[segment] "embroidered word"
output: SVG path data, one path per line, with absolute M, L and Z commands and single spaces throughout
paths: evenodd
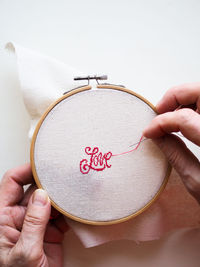
M 90 160 L 84 159 L 80 161 L 80 169 L 81 173 L 86 174 L 92 169 L 96 171 L 103 171 L 106 167 L 110 169 L 111 165 L 108 165 L 108 159 L 109 161 L 113 153 L 109 152 L 104 154 L 104 155 L 100 152 L 98 147 L 94 147 L 92 150 L 91 147 L 86 147 L 85 149 L 85 153 L 90 156 Z
M 126 154 L 134 151 L 137 150 L 141 143 L 143 138 L 143 136 L 142 136 L 139 141 L 139 142 L 133 145 L 137 145 L 131 150 L 117 154 L 112 154 L 112 152 L 105 153 L 104 155 L 100 152 L 98 147 L 94 147 L 92 150 L 91 147 L 86 147 L 85 149 L 85 153 L 90 156 L 90 160 L 84 159 L 80 161 L 80 169 L 81 173 L 86 174 L 92 169 L 96 171 L 103 171 L 106 167 L 110 169 L 111 165 L 108 165 L 108 160 L 110 160 L 112 156 L 118 156 Z M 145 138 L 143 141 L 146 140 Z

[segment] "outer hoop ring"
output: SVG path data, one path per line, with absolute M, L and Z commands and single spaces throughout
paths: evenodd
M 142 208 L 136 212 L 125 217 L 119 219 L 108 221 L 96 221 L 83 219 L 79 217 L 73 215 L 67 212 L 61 208 L 51 199 L 50 198 L 52 206 L 56 209 L 61 213 L 69 218 L 82 223 L 92 225 L 108 225 L 115 224 L 127 221 L 128 220 L 137 216 L 143 212 L 149 207 L 153 204 L 153 203 L 159 196 L 164 189 L 167 183 L 172 169 L 170 164 L 168 164 L 168 166 L 166 174 L 162 184 L 160 188 L 153 198 Z M 34 179 L 38 187 L 39 188 L 43 189 L 36 171 L 34 159 L 34 151 L 35 143 L 37 136 L 37 135 L 42 124 L 49 112 L 58 104 L 63 100 L 75 94 L 91 89 L 91 86 L 86 86 L 75 89 L 67 93 L 63 96 L 56 100 L 45 112 L 40 119 L 37 125 L 33 135 L 31 143 L 30 156 L 31 167 L 32 169 Z M 128 93 L 138 98 L 144 102 L 148 105 L 157 113 L 156 109 L 153 104 L 152 104 L 147 100 L 145 98 L 129 89 L 123 87 L 112 85 L 97 85 L 97 88 L 102 89 L 110 89 L 117 90 Z

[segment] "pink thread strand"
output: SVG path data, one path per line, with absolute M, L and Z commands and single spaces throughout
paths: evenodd
M 137 150 L 141 143 L 143 138 L 143 135 L 142 135 L 136 147 L 133 149 L 129 151 L 124 152 L 117 154 L 113 155 L 112 153 L 112 156 L 118 156 L 126 154 L 134 151 Z

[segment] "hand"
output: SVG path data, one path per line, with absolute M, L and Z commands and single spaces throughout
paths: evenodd
M 45 191 L 40 189 L 35 191 L 36 187 L 33 183 L 33 180 L 30 165 L 26 163 L 26 165 L 11 170 L 6 173 L 2 179 L 0 186 L 0 266 L 4 267 L 58 267 L 62 266 L 62 250 L 61 246 L 64 234 L 68 227 L 64 220 L 63 216 L 53 209 L 53 211 L 57 217 L 53 222 L 49 221 L 51 210 L 51 206 L 50 201 Z M 23 185 L 32 184 L 24 194 Z
M 171 133 L 180 131 L 182 135 L 200 147 L 200 83 L 193 83 L 191 84 L 186 84 L 175 87 L 168 90 L 156 107 L 159 114 L 144 131 L 143 134 L 148 138 L 152 138 L 164 153 L 171 164 L 179 174 L 188 190 L 196 199 L 200 204 L 200 165 L 199 161 L 187 147 L 181 139 Z

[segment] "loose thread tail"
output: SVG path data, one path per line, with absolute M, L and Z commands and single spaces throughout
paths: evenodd
M 144 136 L 142 135 L 138 143 L 137 143 L 135 148 L 129 151 L 124 152 L 117 154 L 112 154 L 112 156 L 118 156 L 133 152 L 133 151 L 137 150 L 141 143 Z

